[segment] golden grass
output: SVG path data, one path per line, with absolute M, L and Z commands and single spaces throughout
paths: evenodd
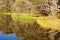
M 45 17 L 47 18 L 43 18 L 39 20 L 37 20 L 37 22 L 42 28 L 47 29 L 59 30 L 60 30 L 60 19 L 58 19 L 54 17 L 50 18 L 51 17 Z
M 26 21 L 30 20 L 31 22 L 35 20 L 35 21 L 37 21 L 37 22 L 40 26 L 43 27 L 44 29 L 53 29 L 53 30 L 60 30 L 60 19 L 57 18 L 55 15 L 54 17 L 45 17 L 45 16 L 41 16 L 41 15 L 39 15 L 39 14 L 35 15 L 35 14 L 27 14 L 26 13 L 24 14 L 24 13 L 23 14 L 20 14 L 19 13 L 16 15 L 16 13 L 15 14 L 12 14 L 12 16 L 18 17 L 17 18 L 16 21 L 18 21 L 18 18 L 20 20 L 22 19 L 22 21 L 25 21 L 25 18 L 27 18 Z M 10 15 L 10 13 L 4 13 Z M 38 15 L 39 17 L 36 17 Z M 19 15 L 21 15 L 19 16 Z M 33 20 L 31 21 L 31 20 Z M 2 14 L 3 15 L 3 14 Z M 21 17 L 20 16 L 21 16 Z M 20 18 L 19 17 L 20 17 Z M 14 19 L 14 18 L 13 18 Z M 31 19 L 32 18 L 32 19 Z

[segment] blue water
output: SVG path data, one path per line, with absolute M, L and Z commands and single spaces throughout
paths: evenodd
M 18 40 L 18 39 L 15 34 L 3 34 L 0 30 L 0 40 Z M 20 40 L 22 40 L 21 37 Z

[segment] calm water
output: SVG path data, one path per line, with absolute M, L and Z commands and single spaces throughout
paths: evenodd
M 0 30 L 0 40 L 18 40 L 18 39 L 15 34 L 3 34 Z M 22 40 L 21 37 L 20 40 Z

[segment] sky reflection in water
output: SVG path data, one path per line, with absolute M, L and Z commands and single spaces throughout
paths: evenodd
M 15 34 L 3 34 L 0 30 L 0 40 L 18 40 L 18 39 Z M 20 40 L 22 40 L 21 37 Z

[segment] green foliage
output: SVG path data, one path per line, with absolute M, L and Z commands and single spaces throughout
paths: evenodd
M 21 21 L 30 22 L 35 20 L 35 17 L 32 16 L 27 14 L 13 14 L 11 15 L 13 20 Z

